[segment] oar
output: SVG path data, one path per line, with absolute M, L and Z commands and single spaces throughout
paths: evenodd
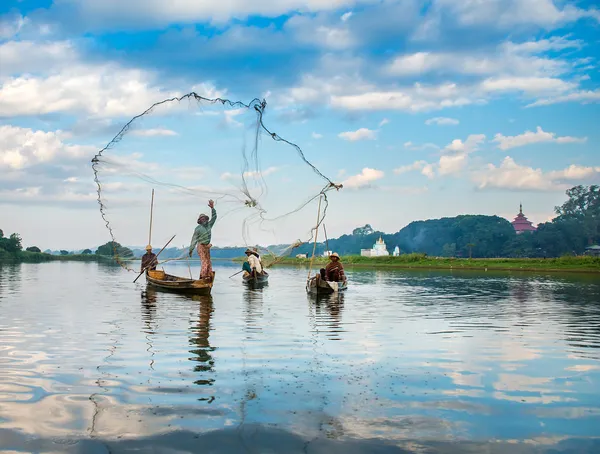
M 239 271 L 236 273 L 228 277 L 231 278 L 243 272 L 245 270 L 241 269 L 243 270 Z
M 177 235 L 173 235 L 173 236 L 158 253 L 156 256 L 157 259 L 158 257 L 162 251 L 166 248 L 175 237 Z M 133 282 L 134 283 L 138 280 L 141 275 L 150 267 L 148 266 L 144 268 L 138 276 Z

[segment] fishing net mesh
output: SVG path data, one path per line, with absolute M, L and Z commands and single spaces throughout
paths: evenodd
M 116 259 L 121 266 L 131 271 L 116 244 L 144 247 L 148 241 L 158 250 L 175 234 L 177 238 L 169 246 L 188 247 L 199 213 L 212 214 L 207 202 L 214 199 L 217 218 L 212 235 L 213 246 L 242 246 L 275 245 L 274 250 L 266 250 L 277 257 L 287 256 L 295 247 L 312 240 L 316 226 L 323 222 L 327 213 L 328 193 L 342 188 L 326 176 L 310 161 L 299 146 L 270 130 L 265 123 L 266 101 L 255 99 L 247 104 L 222 98 L 208 99 L 193 92 L 184 96 L 161 101 L 130 120 L 112 140 L 96 154 L 92 161 L 101 215 L 110 235 Z M 151 192 L 155 190 L 151 228 L 149 227 Z M 187 257 L 185 250 L 178 259 Z

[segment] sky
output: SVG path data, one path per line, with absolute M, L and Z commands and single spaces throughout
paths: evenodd
M 219 97 L 251 105 L 253 99 L 265 100 L 264 127 L 298 146 L 323 176 L 344 188 L 328 192 L 327 235 L 334 238 L 368 222 L 375 229 L 394 233 L 412 221 L 468 214 L 498 215 L 513 220 L 522 202 L 524 212 L 535 224 L 550 220 L 569 186 L 600 183 L 600 72 L 600 9 L 594 0 L 285 0 L 255 1 L 129 0 L 4 0 L 0 7 L 0 226 L 5 234 L 20 232 L 25 246 L 58 249 L 91 248 L 110 240 L 99 206 L 91 160 L 131 119 L 159 101 L 193 92 L 208 99 Z M 163 244 L 175 233 L 177 247 L 189 242 L 199 212 L 208 212 L 207 199 L 215 198 L 219 219 L 212 234 L 214 246 L 284 243 L 306 238 L 317 217 L 317 199 L 304 206 L 327 182 L 301 160 L 296 149 L 259 128 L 260 140 L 255 152 L 256 114 L 254 107 L 212 105 L 188 100 L 164 105 L 135 121 L 120 141 L 104 153 L 98 176 L 108 219 L 120 244 L 141 245 L 148 243 L 150 192 L 156 189 L 151 242 Z M 247 207 L 241 187 L 242 175 L 251 182 L 249 190 L 263 212 L 264 222 L 258 222 L 258 208 Z M 283 215 L 304 205 L 295 215 Z M 243 152 L 250 162 L 244 167 Z

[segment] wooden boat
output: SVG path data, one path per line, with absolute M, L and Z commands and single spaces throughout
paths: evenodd
M 322 279 L 319 274 L 308 280 L 306 287 L 307 292 L 313 294 L 330 294 L 343 291 L 347 289 L 347 281 L 345 280 L 342 282 L 327 281 Z
M 203 279 L 199 280 L 183 278 L 181 277 L 170 275 L 161 270 L 150 270 L 146 272 L 146 277 L 148 284 L 158 288 L 164 290 L 191 295 L 210 295 L 214 282 L 215 272 L 213 272 L 213 280 Z
M 250 285 L 256 285 L 265 284 L 268 282 L 269 274 L 266 272 L 264 272 L 260 274 L 255 274 L 255 275 L 244 273 L 242 277 L 243 281 L 244 282 Z

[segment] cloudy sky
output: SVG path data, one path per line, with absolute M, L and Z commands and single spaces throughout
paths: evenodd
M 600 12 L 594 0 L 232 0 L 228 1 L 156 0 L 4 0 L 0 8 L 0 227 L 7 233 L 20 231 L 26 245 L 70 249 L 94 246 L 110 240 L 99 213 L 90 160 L 130 119 L 158 101 L 193 91 L 208 98 L 219 96 L 249 104 L 254 97 L 267 100 L 264 122 L 268 129 L 299 145 L 312 163 L 327 177 L 345 187 L 329 195 L 328 236 L 337 236 L 366 223 L 392 233 L 413 220 L 468 214 L 496 214 L 512 219 L 522 201 L 525 213 L 536 223 L 548 220 L 569 186 L 600 182 L 599 80 Z M 121 244 L 146 244 L 150 187 L 156 188 L 155 241 L 159 244 L 176 232 L 178 246 L 187 242 L 198 214 L 212 195 L 222 218 L 214 231 L 214 245 L 292 241 L 303 237 L 315 220 L 315 202 L 298 215 L 262 224 L 242 221 L 255 212 L 244 206 L 239 176 L 253 177 L 254 167 L 243 168 L 241 149 L 251 156 L 254 110 L 208 106 L 187 102 L 164 107 L 141 119 L 105 157 L 111 161 L 101 169 L 110 220 Z M 325 184 L 302 162 L 294 149 L 263 134 L 257 151 L 263 175 L 253 190 L 271 220 L 300 205 Z M 179 192 L 157 181 L 186 187 Z

